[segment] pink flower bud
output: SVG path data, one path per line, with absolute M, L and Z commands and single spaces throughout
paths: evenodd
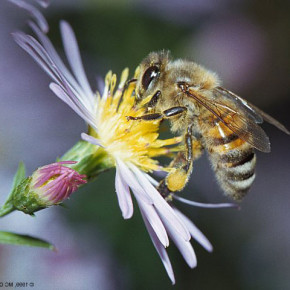
M 62 165 L 69 164 L 75 164 L 77 161 L 62 161 L 60 162 L 54 163 L 39 168 L 33 173 L 31 182 L 30 187 L 33 192 L 48 206 L 59 203 L 68 198 L 73 192 L 77 190 L 80 185 L 87 183 L 85 179 L 87 175 L 81 175 L 76 171 L 70 168 Z

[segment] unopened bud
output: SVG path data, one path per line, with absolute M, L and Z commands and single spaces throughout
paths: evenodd
M 14 189 L 6 202 L 0 211 L 2 210 L 3 212 L 2 216 L 6 214 L 4 209 L 10 208 L 10 212 L 14 210 L 18 210 L 28 214 L 32 214 L 35 212 L 50 206 L 59 204 L 69 197 L 73 192 L 77 190 L 79 186 L 86 183 L 86 175 L 81 175 L 75 170 L 63 165 L 68 165 L 75 164 L 75 161 L 62 161 L 47 165 L 39 168 L 29 177 L 22 179 Z

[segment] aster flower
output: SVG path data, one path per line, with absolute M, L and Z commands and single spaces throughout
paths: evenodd
M 175 280 L 171 264 L 165 248 L 169 245 L 169 237 L 175 243 L 188 265 L 192 268 L 196 266 L 196 257 L 190 241 L 191 237 L 195 239 L 208 251 L 213 251 L 210 243 L 191 221 L 162 197 L 156 189 L 157 182 L 148 174 L 157 170 L 170 171 L 170 169 L 160 165 L 154 157 L 172 154 L 182 148 L 176 145 L 181 141 L 180 137 L 163 140 L 159 139 L 160 120 L 128 122 L 127 116 L 139 116 L 145 113 L 144 107 L 135 105 L 133 93 L 135 84 L 131 83 L 128 87 L 124 87 L 129 73 L 127 68 L 122 73 L 118 87 L 116 75 L 109 72 L 105 79 L 105 86 L 102 94 L 93 91 L 88 82 L 82 63 L 76 39 L 72 29 L 67 22 L 62 21 L 60 26 L 64 48 L 71 72 L 64 64 L 46 34 L 34 23 L 29 24 L 37 36 L 38 40 L 29 35 L 19 32 L 13 34 L 15 41 L 27 52 L 32 56 L 53 81 L 49 87 L 58 97 L 72 108 L 89 126 L 88 132 L 81 134 L 83 140 L 78 143 L 61 158 L 80 161 L 71 167 L 82 174 L 86 174 L 89 180 L 99 174 L 102 170 L 116 167 L 115 185 L 118 201 L 122 214 L 125 219 L 131 218 L 133 214 L 133 207 L 132 194 L 136 200 L 148 232 L 157 251 L 173 284 Z M 226 204 L 222 206 L 232 206 Z
M 25 177 L 25 172 L 24 165 L 21 163 L 15 176 L 12 190 L 7 200 L 0 210 L 0 216 L 6 215 L 14 210 L 18 210 L 31 215 L 37 211 L 51 206 L 60 204 L 82 185 L 86 183 L 86 175 L 81 175 L 76 171 L 66 166 L 66 165 L 75 164 L 75 161 L 62 161 L 38 168 L 30 177 Z

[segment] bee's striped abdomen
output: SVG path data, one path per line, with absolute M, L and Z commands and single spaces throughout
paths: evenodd
M 254 148 L 249 144 L 240 138 L 223 124 L 221 121 L 217 121 L 207 132 L 207 133 L 203 135 L 206 140 L 205 144 L 209 153 L 209 157 L 212 163 L 218 181 L 225 194 L 236 200 L 242 199 L 246 194 L 250 188 L 255 178 L 255 174 L 256 156 L 254 152 Z

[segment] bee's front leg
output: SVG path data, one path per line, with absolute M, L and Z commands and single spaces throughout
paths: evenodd
M 185 143 L 185 150 L 178 153 L 174 160 L 170 163 L 169 167 L 173 170 L 167 175 L 165 179 L 161 181 L 158 187 L 158 190 L 165 199 L 169 201 L 172 200 L 172 196 L 175 192 L 180 191 L 184 188 L 188 181 L 192 170 L 193 164 L 193 160 L 197 159 L 201 155 L 203 147 L 202 146 L 201 141 L 196 139 L 192 134 L 192 129 L 189 125 L 187 132 L 184 137 Z
M 170 119 L 171 117 L 175 117 L 184 113 L 188 110 L 187 109 L 186 107 L 176 106 L 178 107 L 173 107 L 166 110 L 161 113 L 156 113 L 148 114 L 138 117 L 127 116 L 127 120 L 146 120 L 144 121 L 163 119 Z
M 161 94 L 161 92 L 159 89 L 152 97 L 149 102 L 147 106 L 147 109 L 150 110 L 155 107 L 157 103 L 160 98 Z

